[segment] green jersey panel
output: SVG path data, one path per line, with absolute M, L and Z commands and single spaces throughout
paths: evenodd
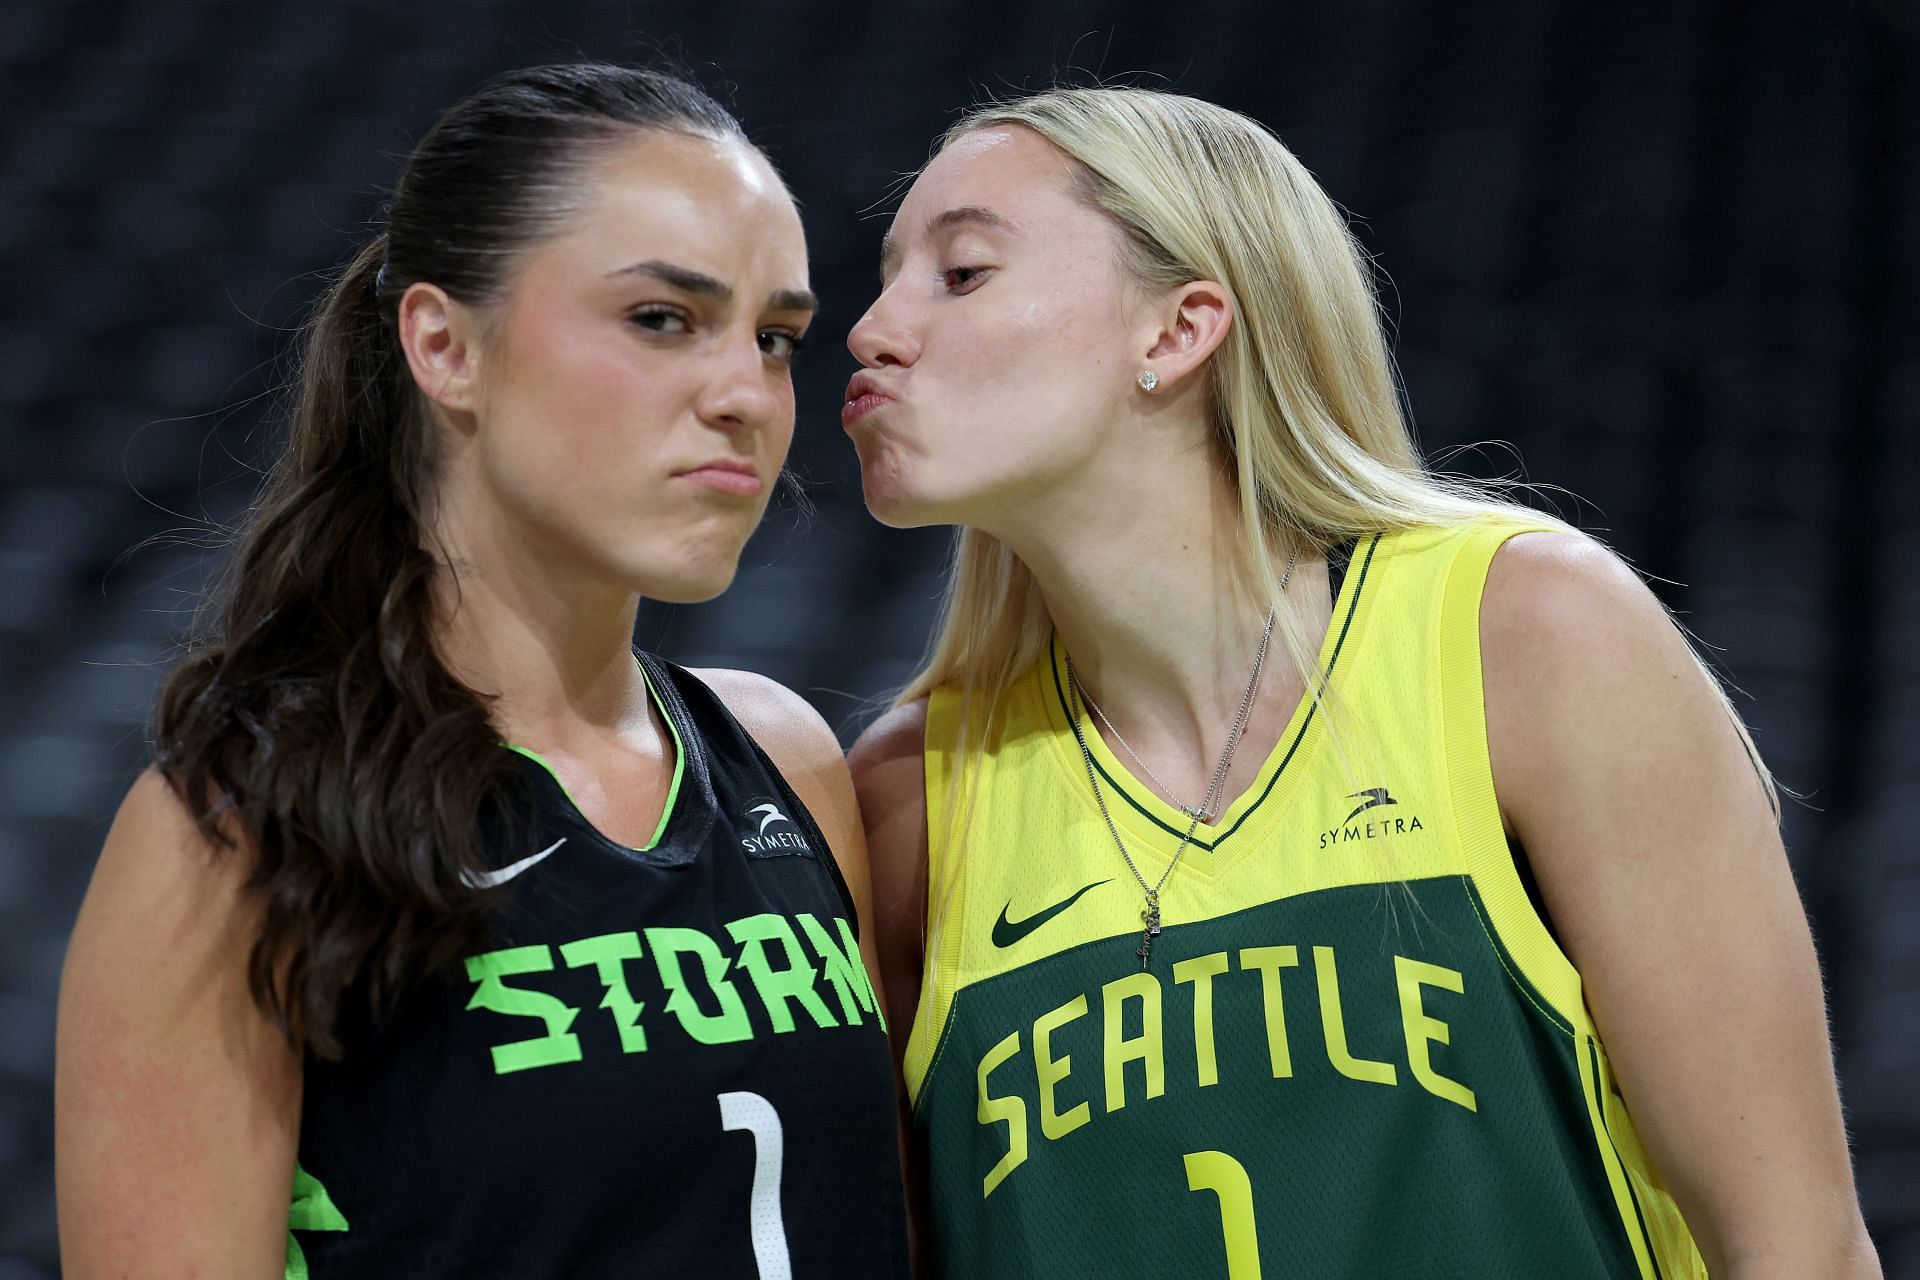
M 1600 1159 L 1588 1141 L 1578 1044 L 1506 971 L 1488 941 L 1470 880 L 1448 877 L 1404 885 L 1349 886 L 1166 930 L 1149 971 L 1140 969 L 1132 935 L 1090 942 L 966 989 L 958 996 L 915 1117 L 927 1147 L 946 1154 L 932 1169 L 941 1275 L 1161 1274 L 1191 1276 L 1615 1277 L 1639 1273 Z M 1350 1176 L 1353 1150 L 1372 1152 L 1386 1167 Z M 1542 1178 L 1538 1151 L 1553 1148 L 1564 1177 Z

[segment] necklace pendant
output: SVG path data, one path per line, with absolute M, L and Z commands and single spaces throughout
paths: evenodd
M 1140 957 L 1142 972 L 1148 968 L 1151 949 L 1153 941 L 1162 931 L 1157 902 L 1152 902 L 1141 914 L 1145 926 L 1140 945 L 1136 953 Z

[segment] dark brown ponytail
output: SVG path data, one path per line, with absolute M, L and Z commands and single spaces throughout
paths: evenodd
M 477 823 L 512 770 L 483 700 L 450 673 L 435 650 L 435 557 L 426 542 L 435 476 L 432 422 L 393 332 L 394 304 L 412 282 L 430 280 L 461 301 L 484 306 L 505 290 L 516 256 L 555 230 L 582 198 L 583 175 L 600 147 L 638 128 L 738 137 L 738 124 L 700 90 L 672 75 L 582 64 L 517 71 L 494 80 L 445 114 L 410 156 L 382 230 L 332 281 L 307 325 L 286 450 L 247 521 L 206 629 L 162 687 L 153 728 L 155 762 L 217 848 L 246 847 L 255 859 L 249 885 L 265 909 L 248 971 L 254 997 L 300 1047 L 338 1057 L 343 1014 L 383 1012 L 413 982 L 484 943 L 487 911 L 466 877 L 479 866 Z

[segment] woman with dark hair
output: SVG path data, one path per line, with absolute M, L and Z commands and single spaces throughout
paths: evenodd
M 868 872 L 852 791 L 833 736 L 803 700 L 743 672 L 690 673 L 630 648 L 639 598 L 695 602 L 725 589 L 783 462 L 795 419 L 789 365 L 813 310 L 801 223 L 780 178 L 723 109 L 687 82 L 657 73 L 589 64 L 503 75 L 449 111 L 412 153 L 380 233 L 331 285 L 308 331 L 290 442 L 246 528 L 213 628 L 166 681 L 155 722 L 153 768 L 134 786 L 111 831 L 73 936 L 62 987 L 56 1109 L 62 1258 L 68 1275 L 330 1276 L 897 1275 L 905 1269 L 894 1105 L 881 1010 L 860 934 Z

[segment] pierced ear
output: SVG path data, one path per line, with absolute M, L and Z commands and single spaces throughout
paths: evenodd
M 1235 308 L 1230 292 L 1218 282 L 1204 280 L 1185 283 L 1166 294 L 1159 313 L 1163 320 L 1146 354 L 1161 385 L 1174 383 L 1203 365 L 1224 340 L 1234 320 Z
M 470 413 L 477 399 L 478 352 L 475 341 L 477 326 L 472 312 L 433 283 L 415 282 L 403 295 L 397 307 L 397 325 L 400 341 L 415 382 L 429 398 L 445 410 Z

